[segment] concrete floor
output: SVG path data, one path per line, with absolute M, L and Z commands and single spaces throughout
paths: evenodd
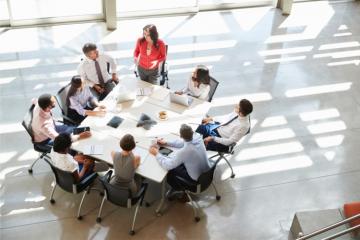
M 120 78 L 132 77 L 132 50 L 143 26 L 150 22 L 157 24 L 161 37 L 169 44 L 170 86 L 175 89 L 182 87 L 196 64 L 207 64 L 211 69 L 211 74 L 221 82 L 209 113 L 213 115 L 229 112 L 241 98 L 246 97 L 254 102 L 253 127 L 251 134 L 244 139 L 241 148 L 232 161 L 236 175 L 236 179 L 229 179 L 230 174 L 225 164 L 220 164 L 215 174 L 216 184 L 222 197 L 221 202 L 216 202 L 211 190 L 200 196 L 200 204 L 203 208 L 201 221 L 195 224 L 190 205 L 179 203 L 169 203 L 163 216 L 156 218 L 154 211 L 157 201 L 149 208 L 141 210 L 137 224 L 137 234 L 131 239 L 287 239 L 292 217 L 298 211 L 341 207 L 346 202 L 359 201 L 360 161 L 358 146 L 360 139 L 360 97 L 359 93 L 360 35 L 360 2 L 329 3 L 320 1 L 294 4 L 293 13 L 288 17 L 282 16 L 280 11 L 266 7 L 219 12 L 206 12 L 191 16 L 181 16 L 119 21 L 118 30 L 111 32 L 107 31 L 104 23 L 90 23 L 8 30 L 0 30 L 0 128 L 1 132 L 0 171 L 1 214 L 0 223 L 0 239 L 127 239 L 132 212 L 106 203 L 103 222 L 97 225 L 95 221 L 101 198 L 95 193 L 91 193 L 86 200 L 84 210 L 87 214 L 81 222 L 75 217 L 80 198 L 59 190 L 55 195 L 56 205 L 50 205 L 49 200 L 53 176 L 48 166 L 42 161 L 35 166 L 33 175 L 28 175 L 27 168 L 37 156 L 20 122 L 32 98 L 46 92 L 55 94 L 76 72 L 76 67 L 81 57 L 81 46 L 88 41 L 94 42 L 117 59 Z M 151 201 L 159 198 L 159 186 L 152 183 L 149 196 Z

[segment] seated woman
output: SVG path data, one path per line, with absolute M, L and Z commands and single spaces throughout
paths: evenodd
M 209 71 L 207 67 L 203 65 L 198 65 L 192 73 L 192 77 L 188 80 L 187 85 L 184 89 L 180 91 L 176 91 L 175 93 L 180 94 L 188 94 L 192 96 L 203 100 L 207 100 L 210 89 L 210 80 Z
M 52 164 L 56 167 L 64 171 L 73 172 L 74 176 L 77 181 L 80 181 L 94 171 L 94 167 L 95 165 L 93 160 L 83 155 L 78 154 L 73 157 L 69 153 L 70 148 L 72 143 L 70 134 L 65 133 L 61 133 L 56 137 L 54 141 L 53 148 L 50 155 L 51 156 Z
M 141 176 L 135 175 L 135 171 L 140 164 L 140 156 L 134 155 L 132 151 L 136 146 L 133 136 L 129 134 L 125 134 L 120 141 L 120 146 L 122 150 L 121 152 L 111 151 L 111 155 L 113 159 L 114 175 L 110 182 L 112 184 L 116 186 L 125 187 L 129 188 L 133 194 L 137 192 L 141 183 Z
M 68 107 L 68 117 L 75 121 L 78 125 L 88 116 L 103 116 L 105 113 L 105 106 L 99 104 L 96 98 L 92 94 L 89 87 L 83 83 L 80 77 L 74 76 L 71 81 L 71 85 L 67 96 L 66 103 Z M 96 107 L 99 110 L 92 110 Z

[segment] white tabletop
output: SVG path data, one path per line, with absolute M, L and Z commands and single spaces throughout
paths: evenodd
M 179 137 L 178 134 L 181 124 L 200 123 L 201 118 L 207 113 L 210 107 L 210 103 L 195 98 L 193 102 L 189 107 L 182 106 L 169 101 L 169 90 L 161 86 L 153 85 L 143 81 L 129 78 L 121 81 L 105 99 L 101 103 L 107 107 L 107 114 L 103 117 L 88 116 L 82 123 L 81 126 L 90 126 L 92 134 L 90 138 L 81 140 L 73 143 L 72 147 L 76 150 L 82 152 L 90 145 L 94 146 L 99 145 L 103 146 L 103 153 L 99 155 L 93 155 L 92 157 L 106 162 L 113 166 L 113 161 L 111 157 L 111 151 L 121 151 L 119 144 L 120 139 L 126 134 L 132 134 L 135 139 L 137 147 L 133 152 L 141 157 L 141 163 L 136 172 L 144 177 L 157 182 L 162 182 L 167 173 L 158 163 L 154 156 L 150 155 L 148 150 L 151 145 L 158 138 L 163 138 L 171 140 Z M 137 88 L 144 88 L 151 89 L 151 94 L 147 96 L 138 96 L 136 100 L 120 103 L 116 103 L 116 98 L 120 88 L 124 89 L 124 85 L 128 91 L 136 91 Z M 157 122 L 149 131 L 141 127 L 136 127 L 138 121 L 140 116 L 142 112 L 147 115 Z M 115 116 L 118 116 L 124 119 L 118 128 L 112 128 L 106 124 Z M 166 110 L 168 118 L 165 121 L 158 118 L 159 112 Z M 190 125 L 195 129 L 197 125 Z

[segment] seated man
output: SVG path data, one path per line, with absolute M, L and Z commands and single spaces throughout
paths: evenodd
M 88 43 L 84 45 L 82 50 L 86 57 L 78 66 L 78 72 L 83 82 L 87 83 L 90 86 L 93 93 L 96 97 L 97 95 L 100 101 L 109 93 L 118 82 L 118 78 L 116 72 L 116 65 L 114 59 L 109 56 L 105 54 L 100 54 L 97 49 L 96 45 L 92 43 Z M 108 71 L 108 64 L 110 64 L 111 80 Z
M 204 172 L 210 169 L 210 165 L 207 156 L 204 144 L 202 138 L 199 134 L 194 133 L 190 126 L 183 124 L 180 129 L 180 137 L 183 139 L 179 139 L 171 141 L 166 141 L 163 139 L 159 139 L 157 142 L 158 145 L 163 146 L 168 146 L 176 148 L 179 148 L 179 150 L 168 156 L 161 154 L 156 146 L 152 146 L 149 151 L 153 155 L 154 155 L 159 163 L 164 169 L 169 170 L 167 177 L 167 181 L 173 190 L 181 190 L 181 186 L 179 185 L 175 176 L 179 176 L 191 182 L 197 181 L 199 176 Z
M 69 153 L 72 143 L 70 135 L 66 133 L 61 133 L 56 137 L 54 141 L 53 148 L 50 155 L 53 165 L 61 170 L 66 171 L 73 172 L 74 176 L 77 181 L 80 181 L 87 176 L 93 172 L 94 166 L 94 161 L 90 159 L 83 155 L 75 155 L 73 158 Z
M 250 128 L 250 118 L 249 114 L 253 111 L 253 106 L 249 100 L 243 99 L 238 103 L 240 104 L 235 106 L 235 111 L 227 115 L 218 118 L 214 118 L 208 117 L 202 120 L 202 124 L 195 131 L 203 135 L 205 145 L 207 150 L 217 151 L 222 152 L 226 152 L 229 150 L 229 146 L 233 144 L 238 142 L 243 136 L 247 134 Z
M 34 136 L 34 142 L 38 144 L 45 144 L 52 145 L 55 138 L 61 133 L 71 133 L 74 127 L 63 124 L 56 124 L 51 111 L 56 105 L 55 97 L 49 94 L 42 94 L 38 99 L 38 100 L 34 102 L 35 106 L 33 112 L 33 116 L 31 124 L 32 131 Z M 91 136 L 91 132 L 84 132 L 79 135 L 72 135 L 73 141 Z

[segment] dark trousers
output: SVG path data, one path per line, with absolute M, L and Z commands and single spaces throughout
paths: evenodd
M 177 179 L 176 176 L 178 176 L 187 180 L 193 183 L 196 183 L 196 181 L 195 181 L 189 176 L 185 167 L 182 163 L 181 165 L 169 171 L 167 175 L 167 182 L 172 188 L 174 190 L 179 191 L 184 189 Z
M 156 85 L 158 80 L 159 75 L 159 71 L 158 68 L 152 69 L 146 69 L 140 66 L 138 66 L 138 73 L 141 80 L 151 83 Z
M 91 91 L 94 96 L 100 101 L 104 99 L 112 90 L 116 85 L 111 79 L 107 81 L 103 87 L 106 90 L 101 94 L 99 94 L 94 88 L 90 88 Z
M 67 116 L 77 124 L 75 125 L 79 125 L 86 117 L 87 116 L 83 116 L 79 114 L 78 113 L 76 110 L 69 108 L 68 109 Z M 92 110 L 95 108 L 89 107 L 88 106 L 84 108 L 87 110 Z
M 196 132 L 200 133 L 203 137 L 204 138 L 209 137 L 207 136 L 217 137 L 221 137 L 217 130 L 216 130 L 219 125 L 219 123 L 210 123 L 206 124 L 202 124 L 197 127 Z M 206 146 L 207 151 L 208 150 L 220 152 L 227 152 L 229 151 L 229 147 L 225 145 L 218 143 L 214 141 L 210 141 Z

